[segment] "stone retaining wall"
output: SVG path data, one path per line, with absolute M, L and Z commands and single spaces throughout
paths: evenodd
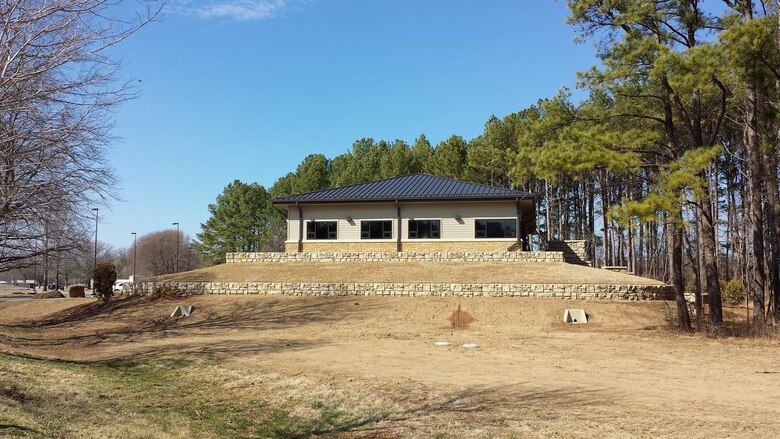
M 562 252 L 565 260 L 568 263 L 584 265 L 588 265 L 588 256 L 586 252 L 587 241 L 583 240 L 552 240 L 548 242 L 548 251 Z
M 310 252 L 298 253 L 274 252 L 226 253 L 226 263 L 309 262 L 463 262 L 565 262 L 563 252 L 554 252 L 549 251 L 545 252 Z
M 570 284 L 492 284 L 422 283 L 365 283 L 261 282 L 235 283 L 203 282 L 157 282 L 147 281 L 138 283 L 134 293 L 142 295 L 150 294 L 161 288 L 172 288 L 191 294 L 248 295 L 341 296 L 484 296 L 548 297 L 570 299 L 617 299 L 640 300 L 667 300 L 673 298 L 673 291 L 670 286 L 642 285 Z M 125 284 L 125 292 L 132 292 L 134 286 Z
M 481 239 L 468 241 L 444 241 L 440 240 L 422 241 L 401 241 L 401 252 L 417 252 L 421 253 L 442 252 L 502 252 L 515 251 L 519 245 L 513 240 L 498 240 Z M 393 240 L 357 242 L 340 241 L 336 240 L 332 241 L 323 240 L 321 241 L 303 241 L 302 246 L 302 252 L 396 252 L 397 242 Z M 298 252 L 298 242 L 286 242 L 284 251 L 292 253 Z

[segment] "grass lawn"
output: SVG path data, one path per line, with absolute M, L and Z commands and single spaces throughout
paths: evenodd
M 305 379 L 292 379 L 276 374 L 243 374 L 221 368 L 219 360 L 187 357 L 151 359 L 143 362 L 113 361 L 83 364 L 0 355 L 0 435 L 31 437 L 149 437 L 257 437 L 278 438 L 299 437 L 343 431 L 386 417 L 390 410 L 377 400 L 369 400 L 348 392 L 310 383 Z

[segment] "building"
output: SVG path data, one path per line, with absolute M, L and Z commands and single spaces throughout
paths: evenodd
M 527 248 L 527 236 L 535 230 L 535 194 L 423 174 L 414 174 L 383 180 L 287 196 L 276 199 L 272 203 L 288 211 L 286 252 L 353 251 L 405 251 L 426 252 L 449 251 L 515 251 Z

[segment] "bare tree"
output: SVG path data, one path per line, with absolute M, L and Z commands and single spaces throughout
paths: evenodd
M 189 236 L 183 233 L 178 233 L 179 259 L 177 265 L 177 231 L 172 229 L 154 232 L 138 237 L 137 244 L 137 270 L 139 275 L 160 275 L 173 273 L 177 270 L 182 271 L 200 268 L 202 264 L 196 251 L 188 251 L 191 240 Z M 132 246 L 126 250 L 125 275 L 132 274 L 134 253 Z
M 75 249 L 83 240 L 92 205 L 114 199 L 115 176 L 103 153 L 112 140 L 110 112 L 120 103 L 136 96 L 131 81 L 119 81 L 119 63 L 108 56 L 107 49 L 119 43 L 157 17 L 162 6 L 160 2 L 143 2 L 143 12 L 135 14 L 132 19 L 123 18 L 120 0 L 0 0 L 0 270 L 32 264 L 36 257 Z

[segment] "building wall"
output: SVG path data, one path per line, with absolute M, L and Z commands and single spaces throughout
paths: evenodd
M 485 239 L 475 238 L 475 219 L 517 218 L 515 201 L 505 202 L 414 203 L 400 204 L 401 214 L 400 228 L 402 245 L 402 251 L 501 251 L 516 250 L 517 238 Z M 343 205 L 302 205 L 303 215 L 303 251 L 395 251 L 399 226 L 395 204 L 345 204 Z M 408 219 L 436 219 L 441 221 L 440 239 L 408 239 Z M 393 224 L 393 239 L 379 239 L 375 240 L 361 239 L 361 220 L 391 220 Z M 337 221 L 337 240 L 308 240 L 304 231 L 308 220 Z M 289 206 L 286 251 L 291 252 L 297 251 L 299 232 L 299 214 L 296 206 Z M 529 201 L 522 202 L 524 211 L 532 211 L 534 205 Z

